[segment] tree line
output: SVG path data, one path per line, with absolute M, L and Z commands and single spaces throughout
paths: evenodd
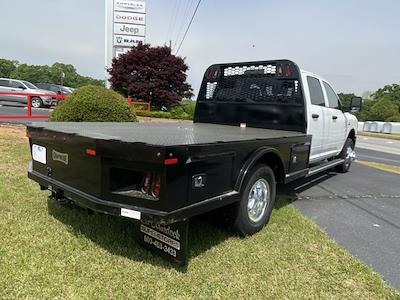
M 8 78 L 24 80 L 34 83 L 47 83 L 60 84 L 75 88 L 88 85 L 104 85 L 104 81 L 85 76 L 79 74 L 74 66 L 70 64 L 64 64 L 56 61 L 52 66 L 46 65 L 29 65 L 16 60 L 0 59 L 0 78 Z
M 400 122 L 400 84 L 392 84 L 390 85 L 386 85 L 370 95 L 369 97 L 363 99 L 363 106 L 361 111 L 355 114 L 359 121 L 383 121 Z M 348 94 L 339 93 L 338 95 L 342 102 L 344 106 L 349 106 L 351 99 L 356 96 L 352 93 Z

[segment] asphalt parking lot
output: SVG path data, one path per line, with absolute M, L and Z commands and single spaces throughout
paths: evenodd
M 295 199 L 293 204 L 303 214 L 320 226 L 324 231 L 341 245 L 381 274 L 387 282 L 396 288 L 400 288 L 400 257 L 399 253 L 400 243 L 400 175 L 379 170 L 355 163 L 348 174 L 339 174 L 335 172 L 327 172 L 308 179 L 298 181 L 286 187 L 288 192 L 293 194 Z M 378 162 L 400 166 L 400 155 L 358 147 L 357 151 L 359 159 Z M 388 148 L 383 150 L 394 153 L 398 144 L 380 140 L 380 144 Z M 362 141 L 359 146 L 364 147 Z M 370 144 L 366 146 L 373 148 Z
M 43 121 L 43 119 L 33 119 L 35 118 L 29 119 L 2 119 L 1 116 L 10 115 L 15 116 L 13 115 L 18 115 L 22 116 L 23 115 L 27 115 L 27 107 L 10 106 L 0 103 L 0 122 L 3 122 L 17 124 L 25 124 L 36 121 Z M 48 116 L 50 113 L 52 111 L 46 108 L 37 108 L 39 109 L 32 108 L 32 115 L 35 115 Z

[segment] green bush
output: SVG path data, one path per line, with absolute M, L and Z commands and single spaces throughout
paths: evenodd
M 114 91 L 98 86 L 89 85 L 76 90 L 56 107 L 50 117 L 50 121 L 81 122 L 136 122 L 136 116 L 130 108 L 126 100 L 119 94 Z
M 400 122 L 400 113 L 397 114 L 392 116 L 386 119 L 387 122 Z

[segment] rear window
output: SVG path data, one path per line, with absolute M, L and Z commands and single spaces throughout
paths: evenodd
M 321 85 L 319 80 L 316 78 L 309 76 L 307 76 L 307 82 L 309 87 L 311 103 L 315 105 L 324 106 L 325 106 L 325 102 L 323 93 Z
M 10 83 L 9 80 L 0 80 L 0 86 L 3 87 L 10 87 Z
M 289 78 L 279 78 L 276 73 L 276 67 L 268 64 L 267 66 L 226 68 L 221 71 L 221 75 L 217 82 L 210 80 L 206 82 L 204 100 L 205 101 L 255 103 L 281 103 L 302 104 L 302 98 L 298 80 Z

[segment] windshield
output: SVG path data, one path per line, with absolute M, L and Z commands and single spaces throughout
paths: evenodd
M 63 87 L 61 88 L 64 92 L 71 93 L 74 91 L 70 88 L 68 87 Z
M 22 81 L 23 84 L 30 89 L 38 89 L 36 86 L 31 83 L 26 81 Z

